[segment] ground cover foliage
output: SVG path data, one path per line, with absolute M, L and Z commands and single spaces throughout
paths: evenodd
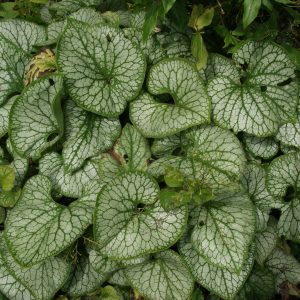
M 0 216 L 0 289 L 3 299 L 37 300 L 118 299 L 180 300 L 225 299 L 245 300 L 290 299 L 299 297 L 300 271 L 300 179 L 299 24 L 299 3 L 295 1 L 201 1 L 136 1 L 68 0 L 56 1 L 22 1 L 1 3 L 0 40 Z

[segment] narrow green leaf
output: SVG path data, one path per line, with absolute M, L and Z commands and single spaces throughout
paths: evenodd
M 191 44 L 191 48 L 192 54 L 195 58 L 196 60 L 196 65 L 198 70 L 202 69 L 206 64 L 207 63 L 208 53 L 206 49 L 206 47 L 202 37 L 201 33 L 195 33 L 192 38 Z
M 195 29 L 196 31 L 198 30 L 197 27 L 196 28 L 198 18 L 200 17 L 204 10 L 203 5 L 201 4 L 197 5 L 193 5 L 191 15 L 188 22 L 188 26 Z
M 57 74 L 42 78 L 29 85 L 20 97 L 17 98 L 12 107 L 10 112 L 9 129 L 10 140 L 15 151 L 23 157 L 37 159 L 39 159 L 44 151 L 56 143 L 61 137 L 63 133 L 62 112 L 60 106 L 60 97 L 62 89 L 62 76 Z
M 244 0 L 243 9 L 244 7 L 243 18 L 243 27 L 246 28 L 250 25 L 257 16 L 261 6 L 261 0 Z
M 6 221 L 5 234 L 5 238 L 12 253 L 17 260 L 24 265 L 33 265 L 44 260 L 49 257 L 56 255 L 69 246 L 79 237 L 92 222 L 92 216 L 96 202 L 96 198 L 101 188 L 97 183 L 91 186 L 79 200 L 73 202 L 67 207 L 57 203 L 51 198 L 51 182 L 45 176 L 37 175 L 28 180 L 23 190 L 21 197 L 17 204 L 11 211 Z
M 162 0 L 162 3 L 164 10 L 165 15 L 167 12 L 168 14 L 168 12 L 172 7 L 175 3 L 177 1 L 175 0 Z
M 148 300 L 163 299 L 172 299 L 177 300 L 188 299 L 192 292 L 194 284 L 193 278 L 185 263 L 179 255 L 173 251 L 168 250 L 153 255 L 155 256 L 151 260 L 125 269 L 125 273 L 133 288 L 137 289 L 141 295 L 145 296 Z
M 188 25 L 193 28 L 194 28 L 195 31 L 199 32 L 205 27 L 209 26 L 211 23 L 213 19 L 214 13 L 214 8 L 206 8 L 204 11 L 200 4 L 197 6 L 193 6 L 193 8 L 191 16 Z
M 148 10 L 147 12 L 145 21 L 143 27 L 143 41 L 145 42 L 154 30 L 157 23 L 157 21 L 159 14 L 159 10 L 160 8 L 157 3 L 153 2 L 151 6 Z

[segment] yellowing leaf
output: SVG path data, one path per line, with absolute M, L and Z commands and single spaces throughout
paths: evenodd
M 0 165 L 0 185 L 2 190 L 5 191 L 11 191 L 14 185 L 15 177 L 15 175 L 13 169 L 10 165 Z

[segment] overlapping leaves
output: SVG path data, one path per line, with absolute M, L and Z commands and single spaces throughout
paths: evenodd
M 236 62 L 240 67 L 240 75 L 233 78 L 223 74 L 219 74 L 209 82 L 208 88 L 208 92 L 212 99 L 213 113 L 214 121 L 222 127 L 233 129 L 235 132 L 242 131 L 258 136 L 266 136 L 275 134 L 280 125 L 296 118 L 296 108 L 298 104 L 298 88 L 296 83 L 291 80 L 295 77 L 294 70 L 294 66 L 287 55 L 282 48 L 274 44 L 266 42 L 256 42 L 250 41 L 240 47 L 233 57 Z M 237 68 L 233 64 L 231 68 Z
M 178 32 L 177 27 L 166 22 L 144 41 L 141 33 L 146 14 L 126 11 L 99 13 L 99 0 L 81 1 L 65 0 L 51 5 L 43 11 L 49 24 L 48 28 L 21 20 L 0 22 L 0 85 L 0 134 L 1 138 L 0 193 L 1 222 L 5 221 L 0 246 L 0 291 L 10 299 L 52 299 L 58 291 L 72 297 L 80 297 L 91 293 L 112 299 L 122 294 L 126 300 L 132 292 L 149 300 L 188 299 L 192 294 L 195 282 L 224 299 L 267 299 L 286 282 L 288 287 L 299 284 L 300 267 L 296 257 L 300 240 L 299 155 L 298 151 L 299 93 L 293 66 L 284 50 L 274 43 L 251 41 L 241 44 L 230 59 L 217 54 L 209 55 L 206 67 L 198 72 L 190 52 L 190 32 Z M 34 62 L 44 50 L 51 52 L 51 69 L 39 69 Z M 166 8 L 173 1 L 162 1 Z M 13 202 L 7 202 L 7 195 L 12 195 Z M 106 281 L 113 285 L 99 288 Z M 33 80 L 28 80 L 28 70 Z M 199 294 L 199 287 L 192 297 Z

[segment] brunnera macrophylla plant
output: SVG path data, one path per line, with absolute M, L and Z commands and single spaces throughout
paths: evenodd
M 300 237 L 300 151 L 299 89 L 293 64 L 280 46 L 267 41 L 248 41 L 242 44 L 230 58 L 211 53 L 204 69 L 198 70 L 189 49 L 191 32 L 177 32 L 169 22 L 143 42 L 144 13 L 122 12 L 103 14 L 84 6 L 93 5 L 93 0 L 73 6 L 67 17 L 50 21 L 47 27 L 17 19 L 0 22 L 0 134 L 2 143 L 0 173 L 0 219 L 3 224 L 0 239 L 0 290 L 8 299 L 35 300 L 55 299 L 59 295 L 69 299 L 77 299 L 88 294 L 95 299 L 127 299 L 141 297 L 151 300 L 176 300 L 199 299 L 204 291 L 223 299 L 270 299 L 286 284 L 296 286 L 300 281 L 300 265 L 291 248 L 299 249 Z

